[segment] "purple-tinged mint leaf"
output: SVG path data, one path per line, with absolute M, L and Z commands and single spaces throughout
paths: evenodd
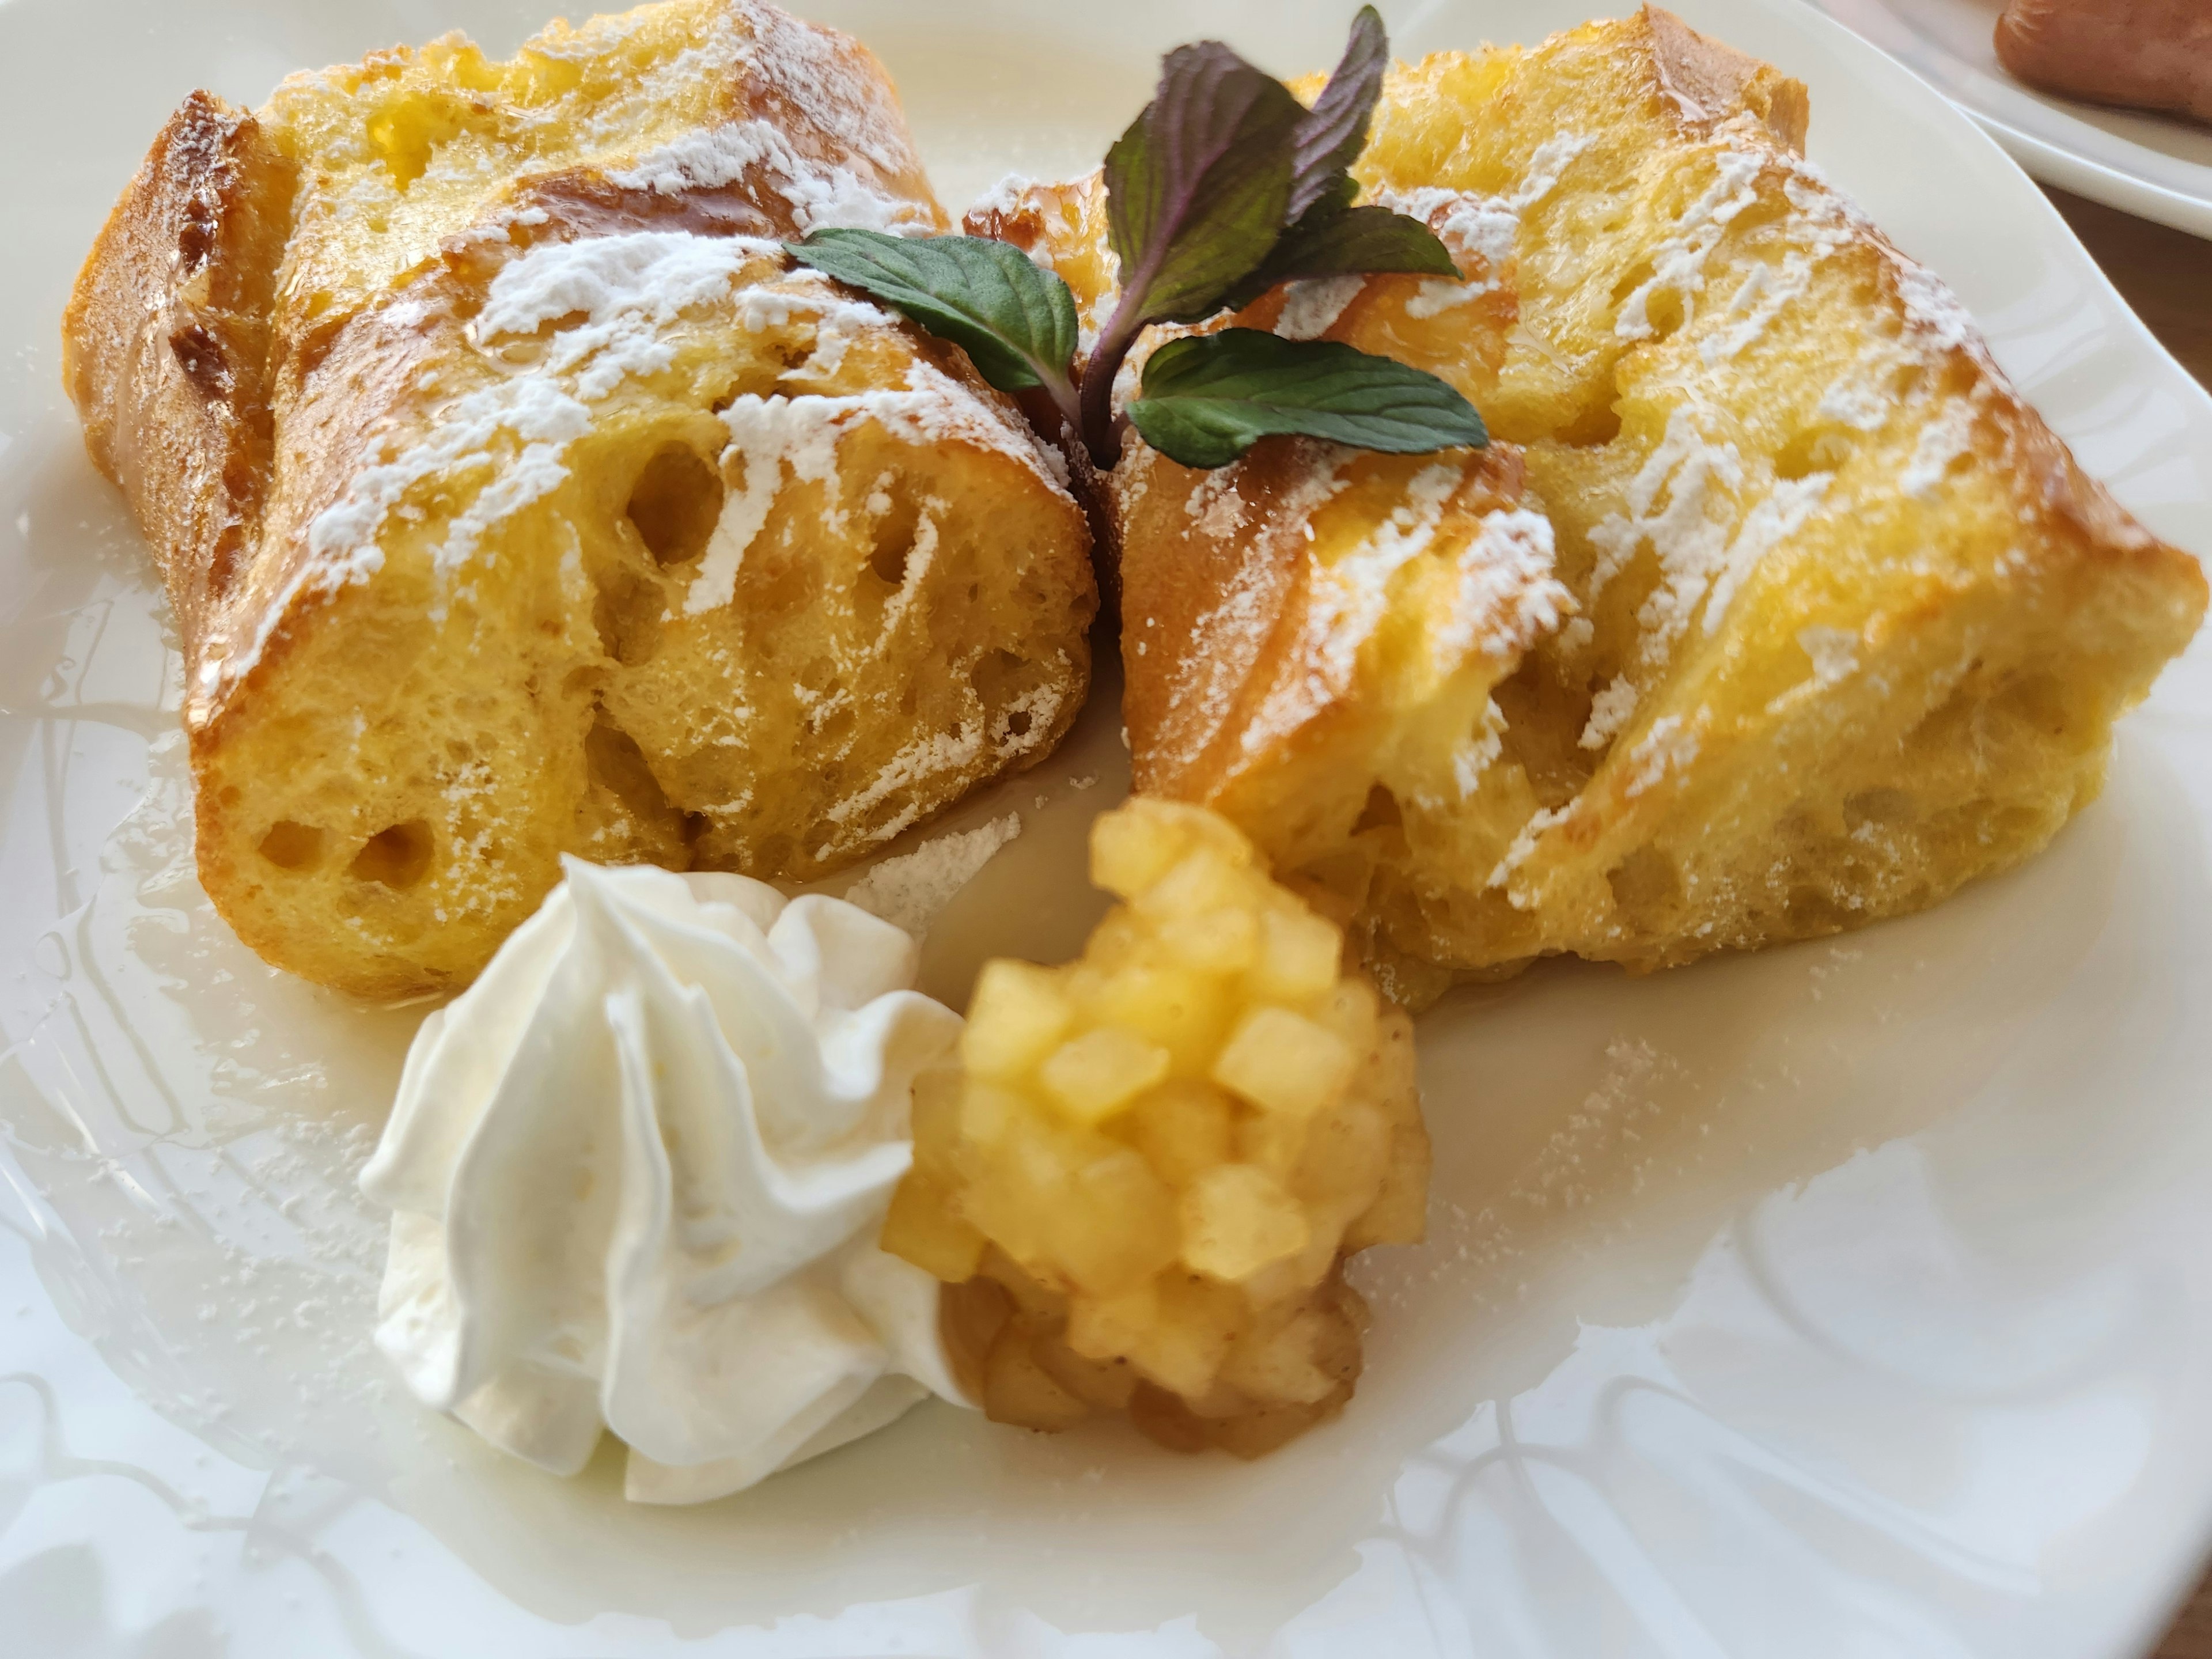
M 1292 179 L 1285 220 L 1292 223 L 1305 216 L 1346 173 L 1364 146 L 1389 59 L 1389 42 L 1380 15 L 1372 5 L 1366 5 L 1355 15 L 1344 55 L 1310 111 L 1298 125 L 1292 159 Z
M 1391 272 L 1457 278 L 1460 274 L 1448 249 L 1426 223 L 1379 206 L 1341 207 L 1327 199 L 1285 232 L 1265 261 L 1224 296 L 1225 306 L 1240 310 L 1279 283 L 1293 280 L 1341 275 Z
M 1287 218 L 1292 138 L 1306 113 L 1284 86 L 1218 42 L 1201 42 L 1169 53 L 1155 97 L 1108 153 L 1105 166 L 1110 243 L 1121 263 L 1121 309 L 1146 321 L 1195 321 L 1218 309 L 1220 293 L 1261 263 Z

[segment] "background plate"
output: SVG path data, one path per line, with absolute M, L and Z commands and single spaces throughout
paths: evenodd
M 2079 194 L 2203 237 L 2212 238 L 2212 128 L 2143 112 L 2107 108 L 2039 92 L 2009 75 L 1996 57 L 1992 34 L 2007 0 L 1807 0 L 1911 68 L 1963 107 L 2036 178 Z
M 739 1498 L 694 1512 L 625 1508 L 607 1458 L 573 1484 L 500 1460 L 398 1391 L 367 1342 L 382 1230 L 352 1193 L 419 1010 L 368 1013 L 261 967 L 214 917 L 191 875 L 171 643 L 143 550 L 58 395 L 55 325 L 76 261 L 167 111 L 194 84 L 257 102 L 281 72 L 463 24 L 503 52 L 540 21 L 534 0 L 7 0 L 0 5 L 0 1630 L 27 1656 L 251 1656 L 1048 1655 L 2106 1656 L 2147 1641 L 2212 1528 L 2212 654 L 2201 644 L 2125 726 L 2108 794 L 2033 866 L 1907 923 L 1642 981 L 1569 963 L 1448 1000 L 1423 1021 L 1423 1066 L 1438 1157 L 1431 1242 L 1362 1268 L 1378 1314 L 1360 1395 L 1343 1419 L 1259 1465 L 1172 1458 L 1108 1428 L 1054 1438 L 1012 1434 L 942 1407 Z M 2166 537 L 2212 546 L 2212 405 L 2142 332 L 2027 179 L 1934 91 L 1795 0 L 1690 0 L 1691 19 L 1808 80 L 1815 156 L 1981 318 L 2001 359 L 2093 469 Z M 1162 47 L 1218 32 L 1285 73 L 1330 60 L 1344 9 L 1138 0 L 1082 12 L 1045 0 L 824 3 L 896 70 L 946 198 L 957 203 L 1009 165 L 1049 173 L 1088 166 L 1145 96 Z M 1097 911 L 1078 883 L 1084 825 L 1127 779 L 1109 684 L 1066 750 L 939 828 L 1020 814 L 1024 829 L 933 930 L 927 982 L 957 998 L 985 951 L 1064 953 Z M 1401 51 L 1531 37 L 1581 20 L 1583 0 L 1434 0 L 1394 9 Z

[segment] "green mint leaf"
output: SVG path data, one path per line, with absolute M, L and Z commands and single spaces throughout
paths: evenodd
M 1276 285 L 1291 280 L 1357 273 L 1397 272 L 1456 278 L 1460 274 L 1448 249 L 1425 223 L 1379 206 L 1340 207 L 1332 195 L 1286 230 L 1262 264 L 1230 291 L 1224 302 L 1231 309 L 1241 309 Z
M 1124 340 L 1145 321 L 1201 319 L 1218 309 L 1221 295 L 1262 261 L 1287 217 L 1295 137 L 1307 113 L 1284 86 L 1218 42 L 1203 42 L 1170 52 L 1154 98 L 1110 149 L 1105 161 L 1109 241 L 1121 263 L 1122 298 L 1109 334 Z
M 894 306 L 930 332 L 962 347 L 988 384 L 1010 393 L 1042 386 L 1072 410 L 1071 365 L 1079 341 L 1079 326 L 1072 295 L 1063 279 L 1035 265 L 1021 251 L 1005 242 L 954 235 L 907 239 L 858 228 L 828 228 L 786 246 L 796 260 Z
M 1348 171 L 1365 145 L 1373 110 L 1378 101 L 1390 54 L 1382 21 L 1373 5 L 1366 5 L 1354 16 L 1346 52 L 1313 106 L 1298 126 L 1293 151 L 1292 183 L 1285 218 L 1295 222 L 1307 214 Z
M 1140 397 L 1127 406 L 1128 417 L 1151 446 L 1185 465 L 1211 469 L 1233 462 L 1262 436 L 1297 434 L 1389 453 L 1415 453 L 1487 445 L 1487 434 L 1478 413 L 1458 392 L 1433 374 L 1335 342 L 1291 342 L 1259 331 L 1234 329 L 1171 341 L 1154 353 L 1145 367 Z

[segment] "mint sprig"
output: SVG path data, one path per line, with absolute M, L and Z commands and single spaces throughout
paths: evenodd
M 1307 112 L 1285 87 L 1218 42 L 1201 42 L 1169 53 L 1156 96 L 1108 152 L 1104 164 L 1109 244 L 1120 264 L 1120 301 L 1101 341 L 1129 335 L 1144 321 L 1199 322 L 1219 308 L 1222 295 L 1261 262 L 1289 216 L 1294 146 Z
M 962 347 L 988 384 L 1011 394 L 1037 387 L 1073 402 L 1072 363 L 1080 341 L 1073 295 L 1063 281 L 1042 270 L 1019 250 L 1005 242 L 961 236 L 904 238 L 852 228 L 826 228 L 810 236 L 799 251 L 805 264 L 888 301 L 933 333 Z
M 1388 40 L 1378 13 L 1370 4 L 1354 16 L 1346 52 L 1310 110 L 1301 120 L 1292 153 L 1292 184 L 1286 217 L 1293 223 L 1340 192 L 1334 205 L 1342 207 L 1352 198 L 1348 170 L 1364 149 L 1389 60 Z
M 1262 263 L 1222 296 L 1224 308 L 1242 309 L 1276 286 L 1292 280 L 1351 274 L 1401 272 L 1455 278 L 1460 274 L 1448 251 L 1426 225 L 1407 216 L 1377 206 L 1341 207 L 1326 199 L 1282 233 Z
M 857 229 L 823 229 L 787 246 L 796 259 L 894 306 L 927 330 L 963 348 L 988 382 L 1016 396 L 1039 434 L 1067 453 L 1073 477 L 1090 483 L 1119 460 L 1121 442 L 1111 402 L 1118 370 L 1146 327 L 1159 323 L 1199 324 L 1295 279 L 1388 270 L 1455 277 L 1451 255 L 1425 223 L 1378 206 L 1359 206 L 1349 168 L 1364 147 L 1389 57 L 1380 15 L 1367 5 L 1354 17 L 1346 52 L 1311 109 L 1222 43 L 1205 41 L 1169 53 L 1155 96 L 1109 151 L 1104 166 L 1109 242 L 1120 263 L 1119 300 L 1079 368 L 1075 309 L 1066 283 L 1006 243 L 961 236 L 906 239 Z M 1299 434 L 1395 453 L 1486 443 L 1481 418 L 1458 392 L 1433 375 L 1343 344 L 1233 330 L 1170 342 L 1150 358 L 1129 420 L 1156 449 L 1193 467 L 1223 466 L 1266 434 Z M 1085 501 L 1095 524 L 1106 521 L 1101 502 Z
M 1188 466 L 1212 469 L 1230 464 L 1263 436 L 1305 435 L 1389 453 L 1424 453 L 1447 447 L 1483 447 L 1488 437 L 1479 415 L 1454 387 L 1425 371 L 1336 342 L 1288 340 L 1261 331 L 1233 328 L 1211 334 L 1176 339 L 1160 347 L 1146 362 L 1139 396 L 1127 409 L 1131 422 L 1152 447 Z

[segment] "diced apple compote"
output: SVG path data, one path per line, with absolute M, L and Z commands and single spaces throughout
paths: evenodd
M 1364 1306 L 1341 1277 L 1345 1258 L 1368 1245 L 1418 1241 L 1423 1231 L 1429 1164 L 1407 1017 L 1344 969 L 1341 931 L 1272 879 L 1253 846 L 1222 817 L 1200 808 L 1139 797 L 1100 817 L 1091 833 L 1091 879 L 1121 898 L 1075 963 L 1055 968 L 994 960 L 978 976 L 956 1071 L 932 1074 L 915 1091 L 915 1164 L 894 1197 L 882 1244 L 949 1283 L 947 1326 L 975 1355 L 986 1413 L 997 1420 L 1057 1431 L 1094 1412 L 1122 1412 L 1163 1444 L 1259 1455 L 1341 1409 L 1358 1375 Z

